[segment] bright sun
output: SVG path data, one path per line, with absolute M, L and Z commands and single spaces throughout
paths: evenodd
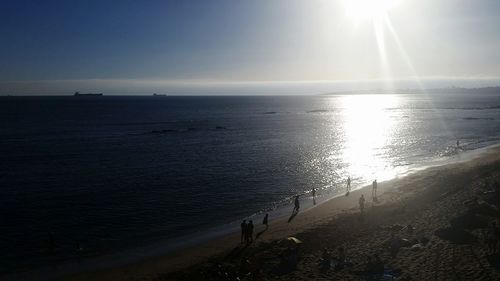
M 346 15 L 351 19 L 355 21 L 376 20 L 382 18 L 386 15 L 388 11 L 396 5 L 396 0 L 344 0 L 344 6 L 346 11 Z

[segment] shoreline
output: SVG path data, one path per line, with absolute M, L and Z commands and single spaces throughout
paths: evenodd
M 64 276 L 58 280 L 149 280 L 159 275 L 178 271 L 211 259 L 239 245 L 239 233 L 233 233 L 214 238 L 197 245 L 181 248 L 164 255 L 145 258 L 138 262 L 103 269 L 93 270 Z M 371 194 L 370 185 L 352 191 L 349 197 L 342 196 L 334 197 L 306 210 L 300 212 L 291 222 L 287 224 L 287 218 L 280 218 L 270 222 L 269 229 L 260 235 L 254 244 L 267 243 L 306 231 L 325 224 L 338 215 L 355 211 L 360 193 Z M 481 162 L 495 161 L 497 153 L 500 149 L 500 145 L 496 144 L 473 151 L 466 157 L 459 157 L 451 162 L 426 168 L 406 175 L 402 177 L 379 183 L 379 196 L 385 196 L 399 191 L 402 186 L 409 185 L 427 175 L 434 174 L 440 170 L 452 170 L 458 166 L 474 166 Z M 263 230 L 263 226 L 256 220 L 256 235 Z M 367 195 L 367 208 L 372 205 Z M 392 200 L 385 199 L 380 205 Z

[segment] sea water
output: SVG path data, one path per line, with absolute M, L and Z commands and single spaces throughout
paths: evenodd
M 344 193 L 346 180 L 350 176 L 354 189 L 375 180 L 384 181 L 439 160 L 500 142 L 500 94 L 457 93 L 445 94 L 415 94 L 233 97 L 0 97 L 0 271 L 0 275 L 113 253 L 120 250 L 174 241 L 248 218 L 259 220 L 261 214 L 289 207 L 294 196 L 299 194 L 306 203 L 314 187 L 319 201 Z

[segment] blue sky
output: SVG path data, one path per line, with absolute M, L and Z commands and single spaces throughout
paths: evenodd
M 74 90 L 105 90 L 115 93 L 130 91 L 134 93 L 178 90 L 182 88 L 224 87 L 238 85 L 244 87 L 273 83 L 308 84 L 318 81 L 328 90 L 378 86 L 373 81 L 428 81 L 442 81 L 442 85 L 491 85 L 497 83 L 500 72 L 500 16 L 500 1 L 488 0 L 394 0 L 396 4 L 386 13 L 395 35 L 386 24 L 376 32 L 372 18 L 355 22 L 345 13 L 345 1 L 337 0 L 301 1 L 297 0 L 207 1 L 111 1 L 46 1 L 0 0 L 0 32 L 2 39 L 0 46 L 0 93 L 62 93 Z M 398 86 L 418 85 L 414 83 L 393 82 Z

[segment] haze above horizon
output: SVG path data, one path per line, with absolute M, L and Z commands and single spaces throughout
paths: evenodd
M 0 3 L 0 29 L 3 39 L 0 47 L 0 94 L 67 94 L 77 91 L 133 94 L 144 93 L 212 94 L 217 93 L 250 94 L 299 94 L 351 90 L 450 87 L 475 87 L 500 85 L 500 33 L 496 30 L 500 23 L 500 2 L 489 0 L 468 1 L 464 0 L 403 0 L 233 1 L 225 0 L 203 1 L 149 1 L 145 3 L 137 1 L 49 1 L 5 0 Z

